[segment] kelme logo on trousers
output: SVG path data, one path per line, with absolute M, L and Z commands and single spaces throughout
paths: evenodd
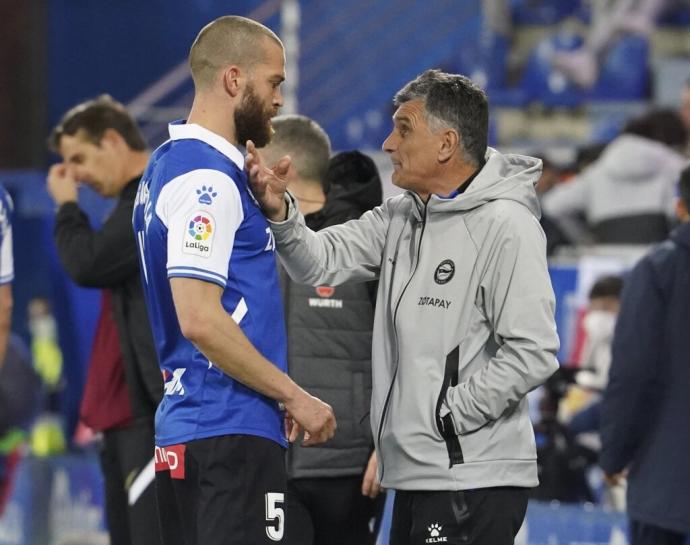
M 450 281 L 453 278 L 455 271 L 454 261 L 448 259 L 441 262 L 436 269 L 434 275 L 434 279 L 436 283 L 440 284 L 444 284 Z

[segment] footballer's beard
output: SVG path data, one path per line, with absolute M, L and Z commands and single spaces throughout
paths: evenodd
M 267 145 L 270 141 L 274 132 L 270 119 L 276 115 L 276 111 L 273 107 L 265 108 L 250 86 L 246 92 L 239 107 L 235 110 L 234 117 L 237 140 L 240 145 L 244 146 L 248 140 L 252 140 L 257 148 L 261 148 Z

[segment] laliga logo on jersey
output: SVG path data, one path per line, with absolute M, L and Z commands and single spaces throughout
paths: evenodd
M 210 219 L 200 214 L 195 217 L 190 221 L 188 229 L 189 234 L 197 241 L 208 239 L 211 236 L 213 229 Z
M 198 255 L 206 258 L 210 255 L 215 227 L 215 223 L 213 217 L 207 212 L 200 211 L 193 214 L 187 225 L 183 245 L 183 252 L 189 254 Z

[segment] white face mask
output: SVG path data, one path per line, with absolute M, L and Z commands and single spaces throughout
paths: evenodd
M 583 325 L 586 335 L 586 343 L 583 350 L 581 367 L 588 370 L 578 373 L 576 380 L 580 386 L 600 390 L 604 389 L 608 380 L 608 372 L 611 360 L 611 347 L 617 315 L 611 312 L 599 310 L 594 310 L 587 313 L 583 320 Z
M 583 320 L 583 327 L 587 335 L 588 341 L 592 342 L 609 340 L 613 338 L 617 315 L 608 311 L 598 310 L 594 310 L 587 313 Z

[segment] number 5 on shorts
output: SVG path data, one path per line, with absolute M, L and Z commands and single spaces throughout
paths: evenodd
M 269 538 L 274 541 L 279 541 L 283 539 L 285 517 L 283 508 L 277 504 L 284 504 L 284 493 L 269 492 L 265 494 L 266 506 L 266 521 L 274 524 L 267 524 L 266 529 L 266 533 Z

